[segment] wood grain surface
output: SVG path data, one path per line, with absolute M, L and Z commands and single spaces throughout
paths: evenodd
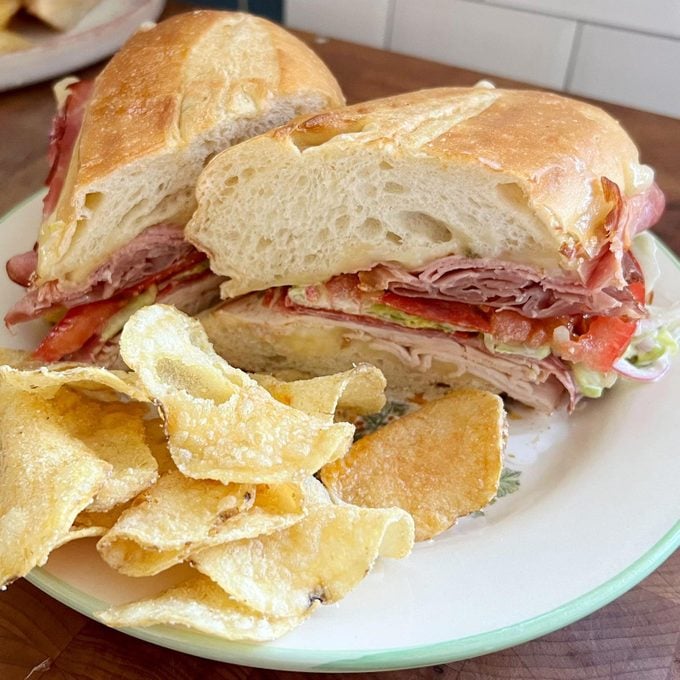
M 680 551 L 676 553 L 636 587 L 601 610 L 565 628 L 531 642 L 474 659 L 414 670 L 363 674 L 334 674 L 336 678 L 371 678 L 375 680 L 475 680 L 485 678 L 510 678 L 520 680 L 588 680 L 598 678 L 619 678 L 627 680 L 680 680 Z M 94 622 L 56 602 L 22 579 L 0 594 L 0 680 L 41 679 L 47 680 L 124 678 L 133 680 L 215 678 L 234 680 L 325 678 L 329 675 L 260 670 L 205 660 L 144 643 Z M 324 40 L 301 34 L 334 71 L 350 102 L 431 86 L 472 84 L 486 75 L 334 40 Z M 46 173 L 46 139 L 54 109 L 49 85 L 41 84 L 0 95 L 0 187 L 0 215 L 40 188 Z M 667 212 L 655 230 L 676 253 L 680 253 L 680 121 L 616 106 L 603 104 L 629 131 L 641 150 L 642 159 L 656 168 L 658 180 L 667 197 Z M 186 8 L 181 3 L 169 2 L 167 14 Z M 499 85 L 518 85 L 499 78 L 492 78 Z M 84 70 L 85 77 L 95 74 L 100 66 Z

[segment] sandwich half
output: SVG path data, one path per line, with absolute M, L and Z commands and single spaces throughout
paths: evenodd
M 474 88 L 447 88 L 411 93 L 302 118 L 226 151 L 211 160 L 197 184 L 198 208 L 187 227 L 187 238 L 210 257 L 212 270 L 225 277 L 221 296 L 232 299 L 201 318 L 219 353 L 246 370 L 320 374 L 340 370 L 360 360 L 379 365 L 393 388 L 414 391 L 465 384 L 486 388 L 548 411 L 566 404 L 572 408 L 582 396 L 598 396 L 622 373 L 649 380 L 668 364 L 662 330 L 649 324 L 649 271 L 639 235 L 658 220 L 665 203 L 650 168 L 640 164 L 635 145 L 616 121 L 597 107 L 545 92 L 500 90 L 482 84 Z
M 128 316 L 140 306 L 156 301 L 171 303 L 192 314 L 217 301 L 220 277 L 209 271 L 206 257 L 184 239 L 184 226 L 195 208 L 194 185 L 206 162 L 219 151 L 303 114 L 344 104 L 338 84 L 323 63 L 307 46 L 278 26 L 252 15 L 213 11 L 198 11 L 171 18 L 153 27 L 142 27 L 117 53 L 93 82 L 70 82 L 57 88 L 60 108 L 53 125 L 49 155 L 51 164 L 43 220 L 35 249 L 12 258 L 6 266 L 10 279 L 26 287 L 26 293 L 4 317 L 8 326 L 41 317 L 56 323 L 36 351 L 36 358 L 49 362 L 65 358 L 109 363 L 117 357 L 115 338 Z

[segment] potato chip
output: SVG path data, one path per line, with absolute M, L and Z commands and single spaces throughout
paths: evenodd
M 62 386 L 67 385 L 77 389 L 91 391 L 105 397 L 107 392 L 111 392 L 126 396 L 141 402 L 149 401 L 148 396 L 138 382 L 134 374 L 123 371 L 115 371 L 93 366 L 74 366 L 70 364 L 56 364 L 51 366 L 28 370 L 23 370 L 4 365 L 0 367 L 0 385 L 4 384 L 17 389 L 38 393 L 45 398 L 52 398 Z M 111 394 L 111 399 L 118 399 L 117 395 Z
M 232 517 L 202 546 L 195 546 L 195 551 L 211 545 L 218 545 L 223 543 L 266 535 L 289 527 L 300 521 L 314 506 L 333 503 L 325 488 L 317 479 L 311 477 L 300 484 L 291 482 L 271 485 L 260 485 L 256 486 L 255 502 L 251 508 Z
M 33 46 L 33 42 L 21 34 L 10 30 L 0 29 L 0 55 L 4 54 L 28 49 Z
M 101 536 L 106 531 L 103 527 L 93 526 L 85 527 L 87 526 L 82 526 L 78 527 L 74 526 L 53 546 L 53 550 L 58 548 L 74 540 Z
M 5 28 L 11 19 L 21 6 L 20 0 L 0 0 L 0 28 Z
M 407 513 L 398 509 L 372 509 L 343 505 L 319 505 L 313 508 L 305 518 L 287 529 L 253 539 L 230 542 L 192 555 L 191 562 L 197 569 L 211 578 L 238 601 L 251 608 L 276 617 L 302 616 L 318 603 L 333 603 L 342 598 L 362 580 L 372 567 L 378 556 L 405 557 L 413 546 L 413 521 Z
M 135 576 L 153 575 L 185 560 L 193 550 L 204 545 L 212 545 L 211 540 L 228 519 L 251 506 L 254 501 L 255 489 L 253 485 L 231 484 L 226 485 L 212 480 L 197 480 L 185 477 L 178 470 L 166 474 L 151 488 L 141 495 L 131 507 L 123 512 L 115 524 L 98 543 L 97 548 L 103 559 L 111 566 L 126 575 Z
M 164 426 L 162 420 L 158 418 L 144 419 L 142 421 L 145 432 L 145 441 L 150 450 L 151 454 L 156 461 L 157 471 L 156 479 L 160 476 L 176 468 L 167 449 L 167 443 L 164 432 Z M 127 501 L 105 511 L 94 511 L 89 507 L 79 514 L 74 523 L 74 527 L 89 528 L 98 528 L 99 533 L 93 535 L 103 536 L 116 522 L 124 510 L 131 506 L 131 501 Z
M 144 421 L 144 425 L 146 433 L 146 442 L 150 449 L 151 453 L 156 460 L 159 476 L 173 470 L 177 469 L 168 449 L 167 440 L 165 433 L 165 426 L 163 422 L 160 418 L 151 418 Z
M 180 584 L 157 596 L 109 609 L 96 615 L 98 619 L 109 626 L 120 627 L 143 627 L 161 624 L 178 625 L 229 640 L 243 640 L 262 642 L 280 637 L 303 622 L 308 614 L 294 617 L 271 617 L 252 610 L 232 598 L 208 578 L 200 575 Z
M 309 477 L 302 482 L 301 487 L 303 495 L 303 501 L 306 511 L 317 505 L 325 505 L 333 503 L 329 493 L 323 484 L 315 477 Z
M 310 379 L 285 382 L 265 374 L 253 374 L 253 378 L 279 401 L 309 414 L 325 418 L 332 422 L 337 409 L 342 409 L 354 412 L 360 415 L 379 412 L 385 404 L 385 392 L 386 381 L 381 371 L 376 367 L 366 364 L 360 364 L 345 372 Z
M 417 541 L 432 538 L 454 524 L 457 518 L 482 508 L 496 495 L 502 466 L 502 456 L 506 435 L 505 415 L 501 398 L 490 393 L 472 389 L 460 389 L 431 402 L 357 441 L 345 457 L 324 467 L 319 476 L 334 498 L 362 506 L 375 507 L 401 507 L 414 517 Z
M 126 363 L 137 372 L 143 385 L 162 408 L 169 440 L 169 449 L 177 467 L 186 475 L 195 478 L 244 483 L 273 483 L 303 480 L 327 463 L 345 454 L 351 441 L 354 427 L 347 423 L 328 423 L 326 419 L 309 415 L 280 403 L 245 373 L 232 367 L 214 352 L 199 322 L 166 305 L 151 305 L 136 312 L 124 327 L 120 342 L 121 354 Z
M 137 403 L 101 402 L 76 393 L 64 387 L 53 398 L 55 409 L 61 416 L 70 434 L 83 442 L 94 455 L 110 464 L 113 470 L 87 510 L 104 512 L 133 498 L 154 483 L 158 477 L 157 464 L 146 442 L 144 419 L 147 412 L 146 405 Z
M 111 471 L 110 464 L 94 456 L 84 443 L 72 435 L 54 401 L 45 400 L 36 395 L 14 390 L 4 385 L 0 395 L 0 546 L 0 585 L 26 574 L 34 567 L 44 564 L 51 550 L 63 542 L 77 514 L 92 502 L 93 498 L 102 487 Z
M 108 511 L 100 512 L 93 512 L 86 509 L 78 514 L 73 524 L 72 530 L 84 530 L 89 529 L 93 530 L 93 536 L 102 536 L 113 527 L 122 513 L 129 508 L 133 501 L 130 501 L 116 506 Z
M 0 347 L 0 365 L 6 365 L 14 368 L 27 369 L 32 369 L 39 368 L 42 364 L 38 361 L 32 358 L 30 352 L 23 350 Z

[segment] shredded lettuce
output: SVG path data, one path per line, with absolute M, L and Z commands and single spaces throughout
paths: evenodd
M 572 365 L 573 374 L 580 391 L 584 396 L 592 398 L 599 398 L 604 390 L 612 387 L 617 379 L 617 374 L 613 372 L 602 373 L 588 368 L 580 362 Z
M 100 336 L 101 340 L 105 342 L 109 340 L 120 332 L 127 321 L 135 312 L 143 307 L 154 303 L 157 295 L 157 287 L 153 285 L 131 299 L 126 306 L 121 309 L 109 318 L 101 332 Z
M 549 345 L 545 345 L 534 348 L 522 345 L 515 345 L 504 343 L 496 342 L 492 335 L 485 333 L 483 337 L 484 343 L 488 350 L 494 353 L 499 353 L 516 354 L 539 360 L 548 357 L 551 353 L 551 349 Z
M 370 306 L 368 310 L 369 314 L 383 320 L 389 321 L 408 328 L 421 329 L 427 328 L 441 330 L 448 332 L 455 332 L 459 330 L 469 330 L 453 325 L 435 321 L 428 320 L 421 317 L 404 312 L 380 303 L 375 303 Z
M 648 366 L 663 359 L 677 354 L 680 348 L 680 305 L 675 305 L 664 309 L 648 304 L 648 318 L 641 320 L 638 324 L 637 331 L 625 353 L 623 358 L 637 367 Z

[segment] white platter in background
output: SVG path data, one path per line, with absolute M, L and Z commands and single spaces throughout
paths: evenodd
M 68 74 L 112 55 L 143 22 L 158 19 L 166 0 L 102 0 L 70 31 L 62 33 L 46 27 L 42 28 L 36 23 L 28 28 L 20 27 L 19 32 L 35 44 L 29 49 L 0 55 L 0 91 L 27 85 Z

